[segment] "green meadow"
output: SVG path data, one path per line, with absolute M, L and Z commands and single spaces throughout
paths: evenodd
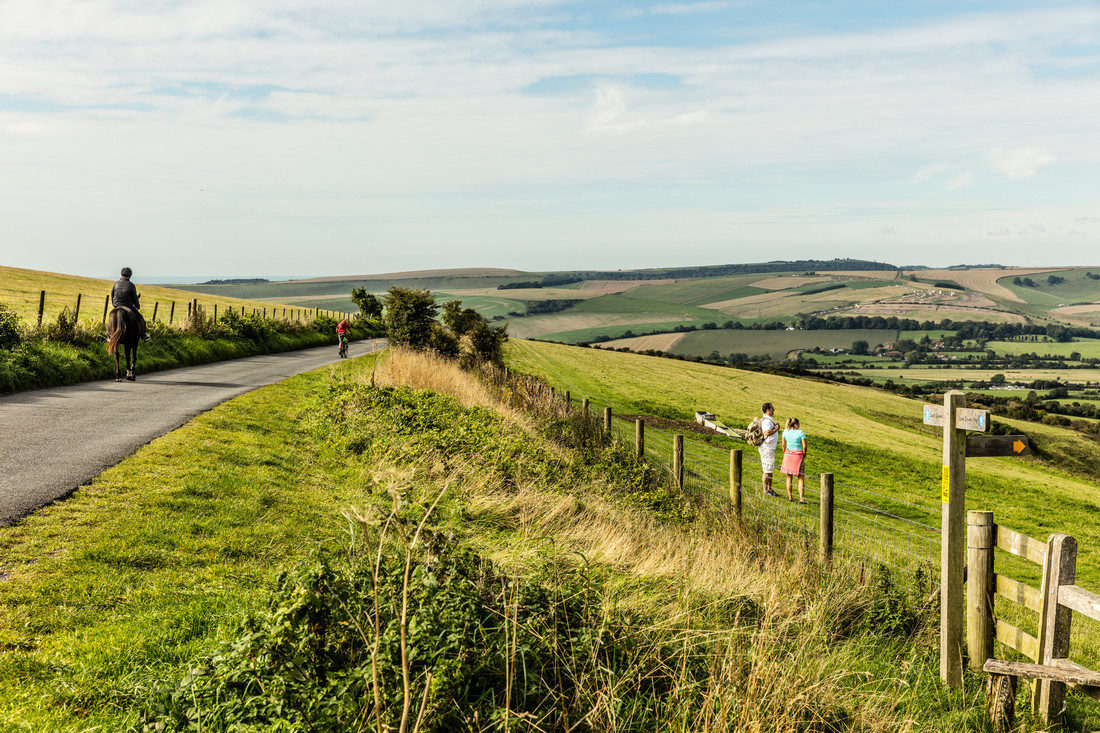
M 675 354 L 688 355 L 707 355 L 715 351 L 724 357 L 730 353 L 744 353 L 751 356 L 766 355 L 778 360 L 786 359 L 790 352 L 818 347 L 825 349 L 851 349 L 854 342 L 860 340 L 866 341 L 871 348 L 897 339 L 897 331 L 864 329 L 799 331 L 771 330 L 764 331 L 715 329 L 694 331 L 684 335 L 670 351 Z
M 767 400 L 775 404 L 779 420 L 797 416 L 811 443 L 807 473 L 833 472 L 837 482 L 898 498 L 934 512 L 938 506 L 942 439 L 936 429 L 922 425 L 922 402 L 865 387 L 831 384 L 708 365 L 544 343 L 511 342 L 508 357 L 519 368 L 542 377 L 578 398 L 589 397 L 620 412 L 650 414 L 691 421 L 695 410 L 707 409 L 728 425 L 743 428 Z M 1086 468 L 1095 461 L 1096 443 L 1078 433 L 1057 427 L 1000 420 L 1013 429 L 1028 433 L 1042 449 L 1036 458 L 974 459 L 968 467 L 968 508 L 993 510 L 997 521 L 1033 537 L 1044 537 L 1053 530 L 1074 533 L 1081 546 L 1100 549 L 1100 499 L 1096 472 Z M 1079 577 L 1100 590 L 1100 552 L 1088 551 L 1079 558 Z

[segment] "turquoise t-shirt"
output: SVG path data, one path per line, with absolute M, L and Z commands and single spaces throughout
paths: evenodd
M 786 429 L 783 433 L 783 437 L 785 441 L 787 450 L 804 450 L 806 434 L 800 429 Z

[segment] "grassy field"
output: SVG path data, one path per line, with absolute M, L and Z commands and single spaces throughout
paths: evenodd
M 1033 352 L 1041 356 L 1047 355 L 1068 357 L 1073 353 L 1079 353 L 1082 358 L 1100 358 L 1100 339 L 1078 338 L 1071 342 L 1061 343 L 1050 341 L 990 341 L 986 343 L 986 348 L 991 349 L 998 354 L 1016 355 Z
M 346 538 L 347 523 L 341 513 L 361 499 L 365 484 L 349 478 L 344 467 L 324 460 L 307 428 L 315 400 L 322 399 L 328 383 L 328 368 L 244 395 L 193 420 L 182 428 L 140 449 L 136 455 L 102 474 L 69 499 L 44 508 L 12 527 L 0 528 L 0 729 L 52 731 L 126 730 L 138 723 L 139 706 L 157 689 L 186 670 L 192 659 L 228 637 L 238 618 L 259 608 L 280 569 L 303 559 L 316 548 L 338 548 Z M 333 366 L 337 374 L 364 367 L 366 357 Z
M 102 320 L 105 300 L 110 294 L 113 281 L 0 266 L 0 303 L 12 309 L 27 323 L 36 323 L 41 290 L 47 292 L 43 321 L 48 322 L 55 320 L 65 307 L 75 311 L 77 296 L 81 295 L 81 321 L 98 322 Z M 187 315 L 187 303 L 196 296 L 194 292 L 145 284 L 138 279 L 135 284 L 142 299 L 142 311 L 151 319 L 155 303 L 159 303 L 158 320 L 166 320 L 171 310 L 171 303 L 175 301 L 175 318 L 182 321 Z M 288 302 L 261 302 L 217 295 L 199 298 L 199 306 L 212 310 L 215 304 L 223 311 L 230 306 L 238 310 L 243 307 L 249 312 L 254 308 L 260 309 L 267 308 L 272 314 L 276 309 L 291 308 Z M 309 308 L 321 308 L 323 312 L 336 312 L 331 303 L 312 303 Z
M 615 454 L 570 447 L 559 415 L 554 442 L 543 439 L 531 420 L 449 364 L 401 362 L 374 375 L 367 360 L 353 360 L 237 398 L 151 444 L 70 497 L 0 532 L 0 728 L 37 731 L 150 730 L 375 730 L 371 700 L 383 700 L 378 723 L 396 730 L 403 696 L 396 614 L 408 603 L 413 717 L 421 731 L 531 729 L 567 729 L 580 719 L 600 730 L 867 731 L 983 730 L 982 679 L 972 676 L 961 694 L 937 685 L 934 622 L 922 625 L 911 592 L 882 577 L 867 583 L 840 568 L 825 574 L 799 543 L 704 513 L 684 523 L 663 521 L 617 497 L 633 490 L 618 478 L 640 472 Z M 371 694 L 371 575 L 375 547 L 381 568 L 372 591 L 384 597 L 378 693 Z M 1072 722 L 1089 723 L 1089 712 L 1074 708 Z
M 1007 382 L 1025 384 L 1038 380 L 1059 380 L 1066 382 L 1086 384 L 1100 382 L 1100 370 L 1092 369 L 1011 369 L 957 368 L 947 369 L 936 367 L 915 367 L 911 368 L 887 366 L 883 368 L 861 370 L 856 364 L 854 369 L 859 375 L 881 381 L 889 379 L 896 381 L 904 380 L 910 383 L 923 383 L 961 380 L 968 381 L 987 381 L 995 375 L 1000 374 L 1005 376 Z M 850 370 L 846 367 L 839 367 L 846 372 Z
M 1088 268 L 1083 267 L 1063 270 L 1052 270 L 1030 276 L 1036 287 L 1016 285 L 1012 282 L 1014 277 L 1002 278 L 998 284 L 1007 289 L 1022 301 L 1045 308 L 1055 308 L 1083 302 L 1092 302 L 1100 300 L 1100 280 L 1089 279 L 1086 273 L 1100 274 L 1100 267 Z M 1047 279 L 1052 276 L 1063 278 L 1064 282 L 1051 285 Z
M 763 278 L 761 274 L 745 274 L 734 276 L 689 280 L 672 283 L 640 286 L 629 291 L 630 297 L 645 300 L 670 303 L 700 305 L 739 296 L 729 294 L 751 286 L 751 284 Z M 753 292 L 763 292 L 762 288 L 752 287 Z
M 896 340 L 897 331 L 860 329 L 844 330 L 784 331 L 773 330 L 763 331 L 729 330 L 719 329 L 690 332 L 671 349 L 672 353 L 687 355 L 709 355 L 713 350 L 724 356 L 729 353 L 746 353 L 750 355 L 766 354 L 775 359 L 784 359 L 792 351 L 817 347 L 850 349 L 855 341 L 864 340 L 873 348 L 878 345 Z
M 808 461 L 808 472 L 832 472 L 837 482 L 891 496 L 934 510 L 938 505 L 942 440 L 933 428 L 921 425 L 921 403 L 869 388 L 829 384 L 664 359 L 541 343 L 511 342 L 508 358 L 517 368 L 541 375 L 576 397 L 588 396 L 621 412 L 653 414 L 690 420 L 695 409 L 707 409 L 732 426 L 746 425 L 766 400 L 775 403 L 779 419 L 797 415 L 810 438 L 812 454 Z M 1093 521 L 1100 504 L 1095 482 L 1043 464 L 1040 459 L 981 459 L 968 466 L 968 508 L 993 510 L 998 521 L 1036 538 L 1055 530 L 1074 533 L 1082 547 L 1100 548 L 1100 526 Z M 1086 461 L 1097 452 L 1095 443 L 1079 434 L 1054 427 L 1026 424 L 1026 432 L 1046 444 L 1048 450 L 1082 457 Z M 1079 557 L 1079 577 L 1100 590 L 1100 553 L 1090 549 Z
M 785 359 L 791 351 L 816 347 L 850 349 L 854 341 L 865 340 L 871 347 L 896 340 L 898 331 L 865 329 L 839 330 L 793 331 L 769 330 L 765 331 L 714 329 L 694 331 L 682 334 L 675 344 L 665 350 L 675 354 L 706 357 L 716 350 L 722 358 L 731 353 L 743 353 L 751 356 L 766 355 L 776 359 Z M 644 350 L 644 336 L 625 339 L 617 339 L 600 345 L 604 348 L 629 348 L 636 351 Z

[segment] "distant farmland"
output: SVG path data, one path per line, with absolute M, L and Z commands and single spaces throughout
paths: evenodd
M 895 341 L 898 337 L 898 331 L 881 329 L 766 331 L 716 329 L 695 331 L 683 334 L 674 334 L 680 337 L 672 342 L 670 347 L 662 349 L 670 353 L 688 356 L 707 356 L 716 351 L 723 357 L 731 353 L 742 353 L 751 356 L 767 355 L 776 359 L 783 359 L 791 351 L 816 347 L 849 349 L 856 340 L 865 340 L 870 347 Z M 626 339 L 619 339 L 601 344 L 602 348 L 617 348 L 626 347 L 636 351 L 657 348 L 646 344 L 656 343 L 652 337 L 642 336 Z

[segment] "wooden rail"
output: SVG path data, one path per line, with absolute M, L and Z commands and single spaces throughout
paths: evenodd
M 1031 704 L 1044 724 L 1056 724 L 1061 719 L 1067 685 L 1075 686 L 1087 695 L 1100 699 L 1100 674 L 1069 660 L 1072 616 L 1075 612 L 1100 621 L 1100 596 L 1075 584 L 1077 545 L 1073 537 L 1063 534 L 1052 534 L 1046 543 L 993 523 L 992 512 L 970 511 L 968 515 L 967 639 L 972 669 L 984 670 L 995 676 L 1008 676 L 1037 680 Z M 993 566 L 994 546 L 1043 567 L 1041 589 L 1034 588 L 995 572 Z M 1038 638 L 1002 620 L 995 618 L 995 597 L 1002 597 L 1038 614 Z M 1005 691 L 1016 688 L 993 681 L 989 689 L 998 691 L 992 698 L 990 713 L 997 728 L 1002 729 L 1011 723 L 1013 706 Z M 1028 657 L 1036 664 L 1009 662 L 992 658 L 994 639 Z

